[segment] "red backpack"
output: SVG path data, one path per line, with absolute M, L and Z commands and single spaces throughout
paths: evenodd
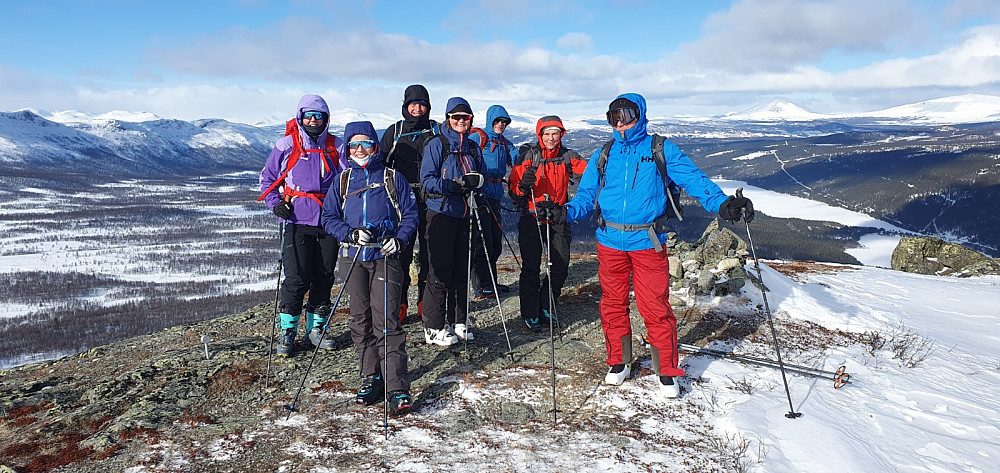
M 509 142 L 501 136 L 500 140 L 493 140 L 488 138 L 488 136 L 484 130 L 478 127 L 475 127 L 470 130 L 470 137 L 474 134 L 478 135 L 480 139 L 480 149 L 485 150 L 487 143 L 492 143 L 490 151 L 495 150 L 497 145 L 502 145 L 509 154 Z
M 285 136 L 293 136 L 293 148 L 289 155 L 285 169 L 279 177 L 258 197 L 257 201 L 262 201 L 266 195 L 276 188 L 283 185 L 288 174 L 295 165 L 301 156 L 308 152 L 318 152 L 322 153 L 324 167 L 327 173 L 331 171 L 331 163 L 336 163 L 339 157 L 335 143 L 335 137 L 328 133 L 326 138 L 325 149 L 303 149 L 302 140 L 298 130 L 298 124 L 296 119 L 291 119 L 286 122 Z M 322 206 L 322 199 L 325 198 L 325 194 L 306 193 L 296 193 L 290 189 L 284 188 L 284 195 L 292 194 L 294 196 L 306 196 L 318 201 Z

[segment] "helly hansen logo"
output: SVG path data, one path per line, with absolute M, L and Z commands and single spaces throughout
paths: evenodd
M 644 156 L 641 158 L 641 162 L 645 163 L 646 162 L 654 162 L 654 160 L 653 156 Z

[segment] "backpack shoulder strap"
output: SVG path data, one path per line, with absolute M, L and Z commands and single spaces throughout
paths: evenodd
M 667 210 L 668 218 L 673 217 L 683 220 L 683 209 L 680 202 L 680 188 L 670 177 L 667 172 L 665 160 L 664 145 L 666 138 L 654 133 L 651 143 L 651 151 L 661 177 L 663 181 L 665 194 L 668 200 L 669 207 Z
M 471 140 L 472 134 L 476 134 L 479 138 L 480 143 L 479 144 L 480 150 L 484 150 L 486 145 L 489 140 L 487 135 L 484 130 L 478 127 L 474 127 L 470 130 L 470 134 L 469 136 Z
M 301 138 L 299 135 L 297 121 L 294 119 L 289 119 L 286 123 L 284 136 L 292 136 L 293 147 L 289 153 L 288 158 L 282 171 L 278 178 L 257 198 L 257 201 L 261 201 L 273 190 L 283 185 L 288 174 L 295 165 L 302 154 L 304 154 Z
M 384 166 L 383 184 L 385 187 L 388 198 L 397 215 L 397 222 L 401 221 L 402 215 L 398 199 L 395 176 L 395 169 Z
M 595 194 L 594 207 L 594 214 L 596 215 L 597 223 L 600 228 L 604 228 L 605 224 L 601 211 L 599 201 L 600 194 L 605 184 L 605 169 L 614 140 L 612 139 L 603 144 L 597 161 L 597 167 L 599 176 L 597 190 Z
M 340 172 L 340 190 L 342 217 L 346 204 L 346 198 L 348 191 L 351 173 L 351 168 L 349 167 Z

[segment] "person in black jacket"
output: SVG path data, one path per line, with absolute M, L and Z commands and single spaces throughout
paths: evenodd
M 417 240 L 409 242 L 400 253 L 400 262 L 404 277 L 402 300 L 399 315 L 401 321 L 405 319 L 407 313 L 408 289 L 411 283 L 409 267 L 413 261 L 415 245 L 419 241 L 418 264 L 418 292 L 417 296 L 418 316 L 422 316 L 422 301 L 429 265 L 427 257 L 427 244 L 424 237 L 426 228 L 425 216 L 426 210 L 420 187 L 419 171 L 425 145 L 430 138 L 440 133 L 438 123 L 430 119 L 430 100 L 428 90 L 423 85 L 415 84 L 405 88 L 402 110 L 403 119 L 390 126 L 384 133 L 380 141 L 380 148 L 386 156 L 385 161 L 386 166 L 397 170 L 410 182 L 417 197 L 418 212 L 420 217 L 418 236 Z

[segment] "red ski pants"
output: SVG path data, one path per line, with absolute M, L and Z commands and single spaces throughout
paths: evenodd
M 623 360 L 622 338 L 632 335 L 629 310 L 630 276 L 635 292 L 639 313 L 643 318 L 651 345 L 656 348 L 659 356 L 660 375 L 671 376 L 684 376 L 684 371 L 678 368 L 679 360 L 677 341 L 676 320 L 669 303 L 669 266 L 666 251 L 657 252 L 653 249 L 633 251 L 620 251 L 598 244 L 599 278 L 603 294 L 600 304 L 600 313 L 606 345 L 607 357 L 606 362 L 610 365 L 625 363 L 632 360 Z

